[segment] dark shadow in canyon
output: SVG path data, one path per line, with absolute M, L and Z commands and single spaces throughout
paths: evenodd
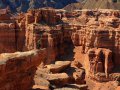
M 66 54 L 62 55 L 57 55 L 59 56 L 55 59 L 58 60 L 69 61 L 73 61 L 74 59 L 74 54 L 76 53 L 73 52 L 74 48 L 75 48 L 73 43 L 72 40 L 73 39 L 68 39 L 70 40 L 64 40 L 64 53 Z

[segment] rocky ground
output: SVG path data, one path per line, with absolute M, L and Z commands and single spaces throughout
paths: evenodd
M 34 84 L 33 89 L 48 89 L 63 90 L 61 89 L 65 90 L 63 89 L 68 90 L 70 89 L 73 90 L 71 89 L 75 90 L 73 89 L 78 90 L 85 90 L 89 87 L 85 84 L 85 71 L 82 67 L 80 68 L 79 69 L 71 66 L 71 61 L 56 61 L 55 64 L 53 64 L 47 65 L 42 68 L 39 68 L 39 66 L 36 72 L 35 79 L 34 77 L 35 81 L 35 86 Z

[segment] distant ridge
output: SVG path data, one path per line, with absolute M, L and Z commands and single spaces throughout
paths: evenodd
M 116 9 L 120 10 L 120 0 L 0 0 L 0 8 L 4 8 L 9 7 L 12 12 L 25 12 L 30 9 L 36 9 L 46 7 L 50 7 L 58 9 L 64 9 L 70 11 L 74 10 L 78 9 L 76 10 L 85 9 L 113 9 L 117 10 Z
M 20 11 L 25 12 L 30 9 L 35 9 L 45 7 L 52 7 L 57 9 L 61 9 L 68 5 L 69 4 L 73 3 L 77 3 L 78 1 L 82 1 L 80 0 L 0 0 L 0 8 L 6 8 L 8 6 L 12 12 L 22 12 Z
M 120 10 L 120 0 L 85 0 L 83 7 L 83 9 L 116 9 Z
M 65 10 L 70 11 L 77 10 L 81 10 L 82 8 L 82 3 L 78 2 L 80 3 L 73 3 L 68 5 L 64 7 Z

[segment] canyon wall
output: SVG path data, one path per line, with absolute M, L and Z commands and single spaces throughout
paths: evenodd
M 12 53 L 18 51 L 24 51 L 25 47 L 25 28 L 24 28 L 23 27 L 21 24 L 17 23 L 12 15 L 8 13 L 1 15 L 0 18 L 0 46 L 1 48 L 0 53 Z M 23 22 L 20 23 L 24 24 Z M 24 26 L 25 27 L 25 24 Z
M 15 37 L 16 39 L 15 31 L 15 21 L 11 20 L 10 19 L 11 16 L 7 14 L 8 15 L 1 15 L 0 18 L 0 23 L 1 21 L 0 26 L 0 46 L 1 48 L 0 53 L 2 53 L 9 52 L 7 53 L 11 52 L 15 52 L 16 50 L 16 44 L 15 46 L 16 42 L 16 41 Z M 7 23 L 8 22 L 10 23 Z
M 26 13 L 22 13 L 18 14 L 19 15 L 15 17 L 10 14 L 1 15 L 0 18 L 0 52 L 1 58 L 0 56 L 1 64 L 1 72 L 3 72 L 1 75 L 2 78 L 0 82 L 3 82 L 3 80 L 6 80 L 2 85 L 1 88 L 5 90 L 5 88 L 11 88 L 19 86 L 21 87 L 18 87 L 22 89 L 21 90 L 27 90 L 32 84 L 32 80 L 36 70 L 36 67 L 41 64 L 46 65 L 46 64 L 50 64 L 55 61 L 60 59 L 63 60 L 73 60 L 79 62 L 80 62 L 85 69 L 87 77 L 89 77 L 98 81 L 106 81 L 115 80 L 114 75 L 114 74 L 120 70 L 118 70 L 120 63 L 120 11 L 114 10 L 101 10 L 97 11 L 93 10 L 80 10 L 72 12 L 67 12 L 64 10 L 57 10 L 49 8 L 41 8 L 43 9 L 30 10 Z M 37 52 L 34 52 L 29 55 L 26 56 L 26 54 L 19 57 L 20 52 L 19 54 L 17 51 L 21 51 L 21 53 L 27 53 L 32 52 L 28 50 L 34 50 L 38 49 L 40 50 L 40 54 L 36 55 Z M 30 77 L 26 78 L 22 77 L 22 74 L 24 77 L 24 72 L 28 77 L 29 75 L 29 71 L 33 73 L 34 74 L 30 74 Z M 7 79 L 8 76 L 11 79 L 15 72 L 17 76 L 15 76 L 12 80 Z M 42 51 L 41 51 L 44 47 L 46 49 Z M 26 82 L 28 81 L 26 80 L 27 78 L 30 82 Z M 6 68 L 8 68 L 7 72 L 6 73 Z M 31 60 L 34 62 L 29 62 Z M 9 70 L 11 67 L 13 69 Z M 12 75 L 12 76 L 7 75 L 9 74 Z M 23 89 L 21 86 L 22 85 L 23 85 Z M 19 63 L 21 64 L 19 67 Z M 27 83 L 27 85 L 23 84 Z M 5 61 L 6 63 L 2 62 Z M 116 79 L 119 80 L 119 78 Z M 17 53 L 12 53 L 15 52 Z M 1 54 L 4 53 L 6 54 Z M 32 55 L 34 56 L 29 56 Z M 6 83 L 9 82 L 8 84 Z M 20 83 L 15 83 L 18 82 Z
M 0 77 L 0 90 L 29 90 L 33 87 L 31 86 L 34 85 L 34 81 L 33 81 L 35 73 L 37 69 L 37 67 L 42 63 L 40 62 L 44 62 L 46 54 L 46 50 L 44 49 L 42 50 L 33 50 L 25 52 L 8 53 L 4 53 L 0 55 L 0 74 L 1 72 Z
M 71 12 L 67 12 L 63 10 L 57 11 L 59 10 L 51 10 L 51 8 L 49 12 L 48 9 L 42 9 L 38 11 L 29 11 L 27 15 L 27 19 L 29 24 L 28 27 L 26 35 L 28 48 L 32 49 L 34 48 L 38 48 L 37 46 L 43 47 L 48 49 L 48 56 L 50 60 L 47 61 L 53 60 L 54 61 L 57 56 L 63 56 L 68 53 L 66 52 L 73 52 L 73 50 L 71 51 L 69 50 L 73 47 L 69 47 L 71 46 L 75 47 L 72 49 L 78 48 L 81 50 L 79 51 L 75 50 L 73 58 L 74 56 L 75 60 L 77 60 L 81 62 L 85 67 L 87 71 L 88 70 L 92 67 L 93 69 L 98 68 L 102 69 L 102 71 L 100 70 L 94 72 L 94 69 L 93 71 L 94 75 L 92 77 L 96 74 L 100 72 L 104 73 L 107 79 L 109 72 L 110 74 L 113 69 L 113 67 L 116 68 L 120 65 L 119 58 L 120 60 L 120 43 L 119 45 L 120 39 L 119 41 L 120 27 L 119 22 L 120 12 L 116 10 L 108 10 L 110 11 L 104 10 L 95 11 L 87 10 L 77 11 Z M 88 50 L 96 48 L 95 53 L 105 53 L 103 56 L 97 54 L 94 56 L 97 56 L 95 60 L 90 58 L 88 55 L 92 53 Z M 63 49 L 62 51 L 64 51 L 63 54 L 58 53 L 61 52 L 61 48 Z M 49 18 L 49 15 L 53 16 L 54 14 L 54 17 Z M 91 62 L 89 61 L 92 60 L 92 66 L 90 66 Z M 96 66 L 97 63 L 101 63 L 100 65 Z M 89 57 L 88 60 L 84 57 Z M 82 58 L 85 62 L 81 61 L 81 60 Z M 30 18 L 29 19 L 29 14 L 31 14 Z M 100 59 L 103 61 L 99 62 L 99 60 Z M 87 72 L 91 75 L 90 71 Z M 50 14 L 47 16 L 47 12 Z M 111 52 L 109 57 L 109 51 Z M 103 48 L 103 51 L 100 49 Z M 89 69 L 86 68 L 89 66 Z M 39 17 L 39 19 L 35 18 Z M 49 53 L 50 51 L 50 55 L 49 57 Z M 90 62 L 86 62 L 87 60 Z M 44 15 L 45 12 L 45 17 Z M 34 16 L 31 15 L 33 14 Z M 84 64 L 88 63 L 85 65 Z M 98 48 L 98 52 L 97 51 Z

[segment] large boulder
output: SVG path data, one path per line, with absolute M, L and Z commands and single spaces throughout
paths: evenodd
M 56 61 L 55 64 L 46 65 L 47 68 L 53 73 L 59 73 L 65 69 L 70 66 L 71 62 L 69 61 Z
M 40 89 L 45 90 L 49 90 L 50 85 L 49 81 L 46 80 L 46 79 L 39 77 L 40 78 L 36 77 L 34 78 L 35 84 L 36 85 L 33 85 L 32 89 L 38 89 L 42 90 Z
M 80 84 L 84 84 L 85 82 L 85 70 L 81 68 L 82 69 L 75 70 L 77 71 L 73 73 L 73 78 L 75 79 L 75 83 Z
M 69 83 L 69 76 L 65 73 L 60 73 L 58 74 L 48 74 L 47 79 L 51 84 L 57 86 L 55 87 L 60 87 L 65 85 Z M 60 84 L 60 82 L 61 82 L 61 83 Z

